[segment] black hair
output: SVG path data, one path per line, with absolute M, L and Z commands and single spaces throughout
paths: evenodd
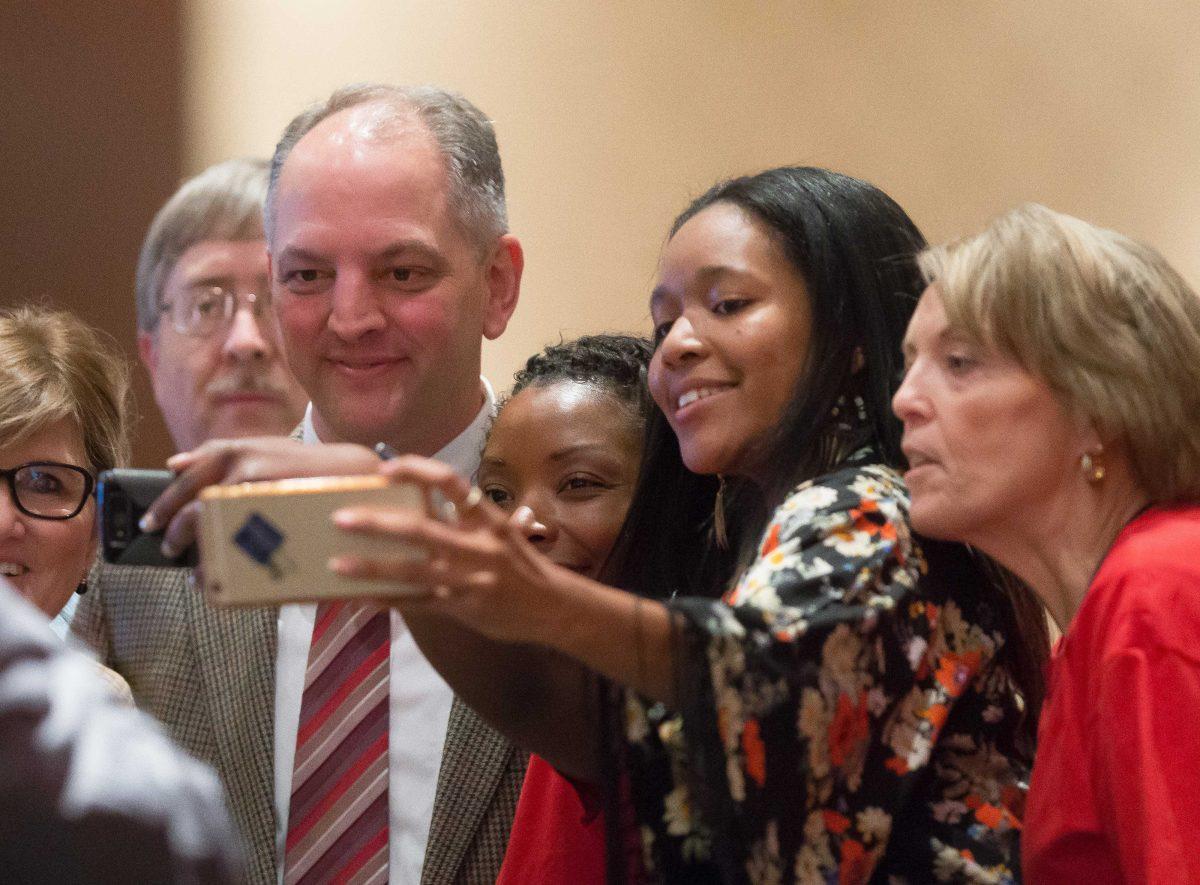
M 797 483 L 827 473 L 856 448 L 870 444 L 883 462 L 896 467 L 904 462 L 900 448 L 901 426 L 889 406 L 903 365 L 901 340 L 924 283 L 914 257 L 926 244 L 922 234 L 900 206 L 881 190 L 863 181 L 824 169 L 787 167 L 721 182 L 693 202 L 672 224 L 671 237 L 698 213 L 717 203 L 732 204 L 766 226 L 806 285 L 812 328 L 806 364 L 773 439 L 764 440 L 759 460 L 772 468 L 763 492 L 768 509 L 779 503 Z
M 524 367 L 515 374 L 509 399 L 530 386 L 546 386 L 562 381 L 584 383 L 604 389 L 633 411 L 640 422 L 646 420 L 654 408 L 646 386 L 646 373 L 654 350 L 652 342 L 644 338 L 621 334 L 609 333 L 585 336 L 549 346 L 527 360 Z
M 695 200 L 673 221 L 670 237 L 702 210 L 718 203 L 734 205 L 767 227 L 803 281 L 810 301 L 812 335 L 807 343 L 807 360 L 785 413 L 770 439 L 762 440 L 758 461 L 770 468 L 763 484 L 728 478 L 724 496 L 734 545 L 745 559 L 773 510 L 797 483 L 825 474 L 860 447 L 871 446 L 879 460 L 892 466 L 902 466 L 901 426 L 889 407 L 902 367 L 901 339 L 924 283 L 914 257 L 926 245 L 923 236 L 899 205 L 876 187 L 852 177 L 813 167 L 784 167 L 720 182 Z M 677 441 L 660 409 L 650 415 L 641 481 L 624 532 L 615 549 L 609 578 L 626 588 L 660 597 L 674 594 L 713 595 L 723 592 L 739 557 L 736 553 L 714 550 L 707 535 L 718 480 L 691 474 L 682 464 Z M 678 556 L 685 549 L 707 551 L 705 556 Z

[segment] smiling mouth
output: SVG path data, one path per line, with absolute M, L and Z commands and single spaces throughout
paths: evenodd
M 243 392 L 223 395 L 218 397 L 218 401 L 224 404 L 237 405 L 235 404 L 272 402 L 278 400 L 275 396 L 260 392 Z
M 730 385 L 722 385 L 696 388 L 685 392 L 679 396 L 676 407 L 677 411 L 681 410 L 693 403 L 730 389 Z
M 28 572 L 28 568 L 17 563 L 9 562 L 0 562 L 0 576 L 7 577 L 18 577 Z
M 335 359 L 331 359 L 330 362 L 341 370 L 352 372 L 367 372 L 393 366 L 401 361 L 396 358 L 384 358 L 386 359 L 368 360 L 357 360 L 351 361 Z

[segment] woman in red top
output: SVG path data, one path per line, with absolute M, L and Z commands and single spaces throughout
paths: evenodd
M 484 495 L 509 514 L 535 548 L 553 562 L 593 578 L 597 576 L 620 531 L 636 481 L 649 400 L 644 378 L 653 347 L 647 339 L 618 335 L 596 335 L 549 347 L 528 360 L 493 424 L 481 458 L 477 482 Z M 526 885 L 602 885 L 605 881 L 605 830 L 601 791 L 568 780 L 536 754 L 530 760 L 498 882 Z
M 1200 882 L 1200 509 L 1200 299 L 1156 252 L 1117 234 L 1032 204 L 1012 211 L 973 238 L 924 252 L 922 266 L 929 284 L 911 321 L 905 343 L 907 374 L 893 404 L 904 425 L 913 526 L 924 534 L 967 542 L 996 559 L 1034 588 L 1065 635 L 1055 651 L 1024 823 L 1024 876 L 1033 882 Z

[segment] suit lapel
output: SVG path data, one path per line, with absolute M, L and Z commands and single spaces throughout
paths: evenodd
M 229 808 L 245 840 L 249 879 L 273 884 L 278 878 L 274 776 L 275 661 L 278 643 L 278 608 L 224 609 L 210 606 L 199 591 L 182 585 L 181 589 L 195 651 L 195 659 L 202 687 L 204 708 L 210 717 L 217 764 L 226 789 Z M 303 422 L 292 431 L 290 438 L 303 441 Z
M 189 612 L 202 681 L 230 806 L 250 844 L 246 848 L 260 858 L 275 859 L 274 746 L 274 693 L 278 611 L 274 608 L 250 609 L 221 609 L 209 606 L 197 590 L 190 594 Z
M 423 884 L 455 882 L 465 855 L 472 845 L 504 775 L 514 748 L 456 697 L 452 706 L 434 803 L 432 820 L 422 878 Z

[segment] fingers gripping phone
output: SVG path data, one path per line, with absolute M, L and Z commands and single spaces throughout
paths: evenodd
M 174 558 L 163 557 L 161 550 L 163 532 L 144 533 L 137 524 L 149 506 L 176 477 L 171 471 L 122 468 L 101 472 L 97 488 L 98 507 L 100 518 L 100 542 L 103 559 L 113 564 L 167 567 L 194 567 L 197 562 L 197 549 L 193 545 Z
M 340 507 L 357 504 L 417 509 L 423 505 L 421 495 L 414 486 L 393 484 L 380 475 L 365 476 L 304 478 L 208 487 L 202 492 L 199 531 L 205 554 L 205 587 L 210 601 L 218 604 L 252 606 L 324 599 L 399 596 L 423 590 L 389 580 L 374 581 L 354 580 L 332 574 L 326 566 L 329 557 L 340 552 L 390 559 L 421 554 L 389 540 L 344 534 L 333 527 L 329 516 Z M 143 533 L 137 523 L 148 507 L 176 477 L 167 470 L 117 469 L 101 473 L 98 488 L 102 556 L 107 562 L 126 565 L 195 566 L 198 559 L 195 545 L 173 560 L 161 555 L 162 532 Z

